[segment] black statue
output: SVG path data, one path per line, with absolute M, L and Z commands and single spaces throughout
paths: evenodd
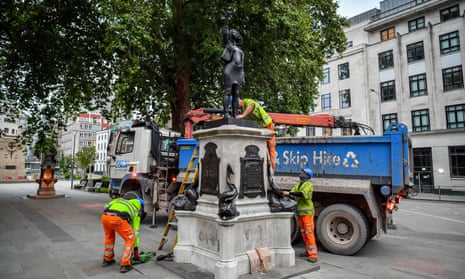
M 221 56 L 221 58 L 225 65 L 224 68 L 224 97 L 223 101 L 224 117 L 229 119 L 229 106 L 231 105 L 232 118 L 233 116 L 235 118 L 238 113 L 238 105 L 240 88 L 245 83 L 244 72 L 244 54 L 240 47 L 243 41 L 242 37 L 238 30 L 234 29 L 229 30 L 228 23 L 232 13 L 232 9 L 229 7 L 225 23 L 222 29 L 223 42 L 225 47 Z
M 230 190 L 224 192 L 220 194 L 219 201 L 219 215 L 222 220 L 227 220 L 232 219 L 239 215 L 234 201 L 238 195 L 237 187 L 231 182 L 231 175 L 235 175 L 234 174 L 230 165 L 228 165 L 227 168 L 226 181 L 228 186 Z

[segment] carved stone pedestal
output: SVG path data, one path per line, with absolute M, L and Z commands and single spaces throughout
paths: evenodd
M 269 248 L 273 267 L 290 267 L 295 265 L 295 252 L 291 245 L 290 234 L 290 222 L 293 212 L 287 212 L 271 213 L 267 197 L 268 182 L 266 161 L 267 153 L 266 140 L 271 137 L 271 132 L 265 129 L 250 128 L 233 125 L 225 125 L 215 128 L 197 131 L 193 135 L 200 140 L 200 197 L 195 211 L 176 211 L 178 230 L 178 242 L 174 250 L 175 259 L 176 263 L 190 263 L 214 273 L 216 279 L 237 278 L 241 275 L 250 273 L 250 265 L 247 252 L 259 248 Z M 219 212 L 225 207 L 229 209 L 226 213 L 231 212 L 232 216 L 224 215 L 220 217 Z M 228 194 L 231 198 L 231 204 L 225 206 L 219 201 L 228 200 Z
M 37 192 L 37 195 L 26 195 L 30 198 L 44 199 L 55 198 L 62 198 L 66 196 L 63 194 L 57 195 L 55 191 L 54 186 L 57 181 L 57 179 L 53 177 L 53 170 L 49 169 L 45 169 L 42 174 L 42 178 L 34 180 L 39 184 L 39 188 Z

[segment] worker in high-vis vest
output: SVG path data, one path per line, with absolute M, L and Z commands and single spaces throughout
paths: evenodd
M 297 202 L 297 208 L 298 222 L 302 238 L 305 244 L 305 252 L 299 255 L 302 257 L 307 257 L 308 262 L 316 263 L 318 259 L 318 254 L 315 236 L 314 233 L 314 207 L 312 199 L 313 190 L 313 186 L 310 180 L 313 176 L 313 170 L 306 168 L 301 170 L 299 177 L 300 178 L 300 182 L 294 186 L 290 191 L 282 191 L 283 195 L 288 196 Z
M 109 266 L 115 263 L 114 256 L 115 232 L 119 234 L 124 240 L 124 247 L 122 253 L 122 257 L 120 261 L 120 273 L 126 273 L 132 269 L 131 260 L 132 256 L 135 260 L 139 260 L 139 253 L 138 249 L 139 245 L 139 240 L 140 218 L 144 205 L 144 199 L 137 197 L 132 199 L 117 198 L 104 205 L 104 211 L 101 218 L 103 229 L 105 234 L 104 243 L 104 254 L 102 266 L 103 267 Z
M 276 150 L 276 144 L 275 129 L 274 124 L 271 117 L 267 113 L 257 102 L 251 99 L 246 98 L 240 99 L 238 103 L 241 108 L 242 112 L 241 114 L 236 116 L 237 119 L 247 119 L 256 121 L 259 127 L 268 129 L 273 132 L 273 136 L 267 141 L 269 155 L 270 155 L 271 166 L 274 171 L 275 167 L 277 155 Z

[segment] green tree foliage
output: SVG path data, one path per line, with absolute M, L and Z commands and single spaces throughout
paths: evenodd
M 92 163 L 97 159 L 97 156 L 95 147 L 83 147 L 80 151 L 76 152 L 75 156 L 76 164 L 77 167 L 83 169 L 86 174 L 87 170 Z
M 72 157 L 71 155 L 67 155 L 61 154 L 62 155 L 60 159 L 59 164 L 60 169 L 63 174 L 69 173 L 69 172 L 71 165 L 72 161 Z
M 239 30 L 244 38 L 246 84 L 242 87 L 241 96 L 264 101 L 269 112 L 307 113 L 317 95 L 317 84 L 322 75 L 322 66 L 328 56 L 344 50 L 346 40 L 342 29 L 348 22 L 336 14 L 337 5 L 335 0 L 278 1 L 169 0 L 165 1 L 81 0 L 65 0 L 23 1 L 2 0 L 0 23 L 0 93 L 3 100 L 28 113 L 28 126 L 32 135 L 40 128 L 52 137 L 66 122 L 68 118 L 80 111 L 100 109 L 113 119 L 129 116 L 135 109 L 145 116 L 158 119 L 162 124 L 171 119 L 175 129 L 181 130 L 184 115 L 190 108 L 205 107 L 220 107 L 223 94 L 223 65 L 220 58 L 223 48 L 220 30 L 224 22 L 225 12 L 230 5 L 234 10 L 229 26 Z

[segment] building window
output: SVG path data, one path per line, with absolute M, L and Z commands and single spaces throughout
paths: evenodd
M 315 127 L 306 127 L 306 136 L 315 136 Z
M 420 110 L 412 111 L 412 130 L 415 132 L 430 131 L 429 110 L 427 109 L 422 109 L 424 110 Z
M 460 104 L 458 105 L 446 106 L 446 115 L 447 127 L 448 129 L 465 128 L 465 104 Z
M 353 41 L 348 41 L 346 44 L 346 48 L 349 48 L 353 46 Z
M 333 130 L 330 128 L 323 128 L 323 136 L 327 136 L 328 137 L 333 135 Z
M 383 127 L 383 131 L 385 131 L 390 124 L 397 124 L 398 122 L 398 120 L 397 113 L 392 113 L 390 114 L 383 114 L 382 117 Z
M 338 67 L 338 72 L 339 80 L 341 80 L 346 79 L 350 77 L 349 67 L 349 63 L 345 63 L 343 64 L 339 64 Z
M 321 103 L 322 111 L 327 111 L 331 109 L 331 94 L 329 93 L 325 94 L 324 93 L 321 97 Z
M 409 77 L 410 95 L 410 97 L 415 97 L 420 96 L 427 95 L 427 88 L 426 75 L 424 72 L 423 74 L 415 75 Z
M 465 146 L 450 146 L 449 149 L 449 154 L 451 173 L 451 177 L 459 178 L 460 177 L 465 177 Z
M 424 50 L 423 41 L 422 41 L 407 45 L 407 56 L 408 62 L 411 62 L 424 59 Z
M 384 69 L 389 68 L 394 66 L 393 53 L 392 49 L 378 54 L 379 65 L 379 69 Z
M 440 50 L 441 54 L 446 54 L 460 50 L 460 43 L 458 30 L 450 33 L 439 36 L 440 44 Z
M 459 17 L 459 5 L 455 5 L 445 9 L 440 10 L 440 14 L 441 22 L 449 20 L 453 18 L 455 18 Z
M 339 92 L 339 96 L 340 108 L 348 108 L 351 106 L 351 102 L 350 89 L 346 89 L 344 90 L 340 90 Z
M 395 86 L 395 81 L 394 80 L 390 81 L 384 82 L 380 84 L 381 100 L 382 102 L 387 101 L 395 100 L 396 99 Z
M 415 19 L 408 22 L 408 26 L 409 32 L 416 31 L 414 30 L 420 29 L 425 27 L 425 19 L 424 17 L 420 17 L 420 18 Z
M 323 69 L 323 79 L 321 81 L 322 84 L 326 84 L 330 83 L 330 68 L 327 68 Z
M 447 91 L 465 87 L 464 86 L 463 81 L 463 79 L 462 66 L 454 66 L 456 67 L 447 68 L 442 70 L 443 82 L 443 91 Z
M 380 31 L 381 41 L 386 41 L 395 38 L 395 29 L 394 27 L 390 27 L 390 28 Z

